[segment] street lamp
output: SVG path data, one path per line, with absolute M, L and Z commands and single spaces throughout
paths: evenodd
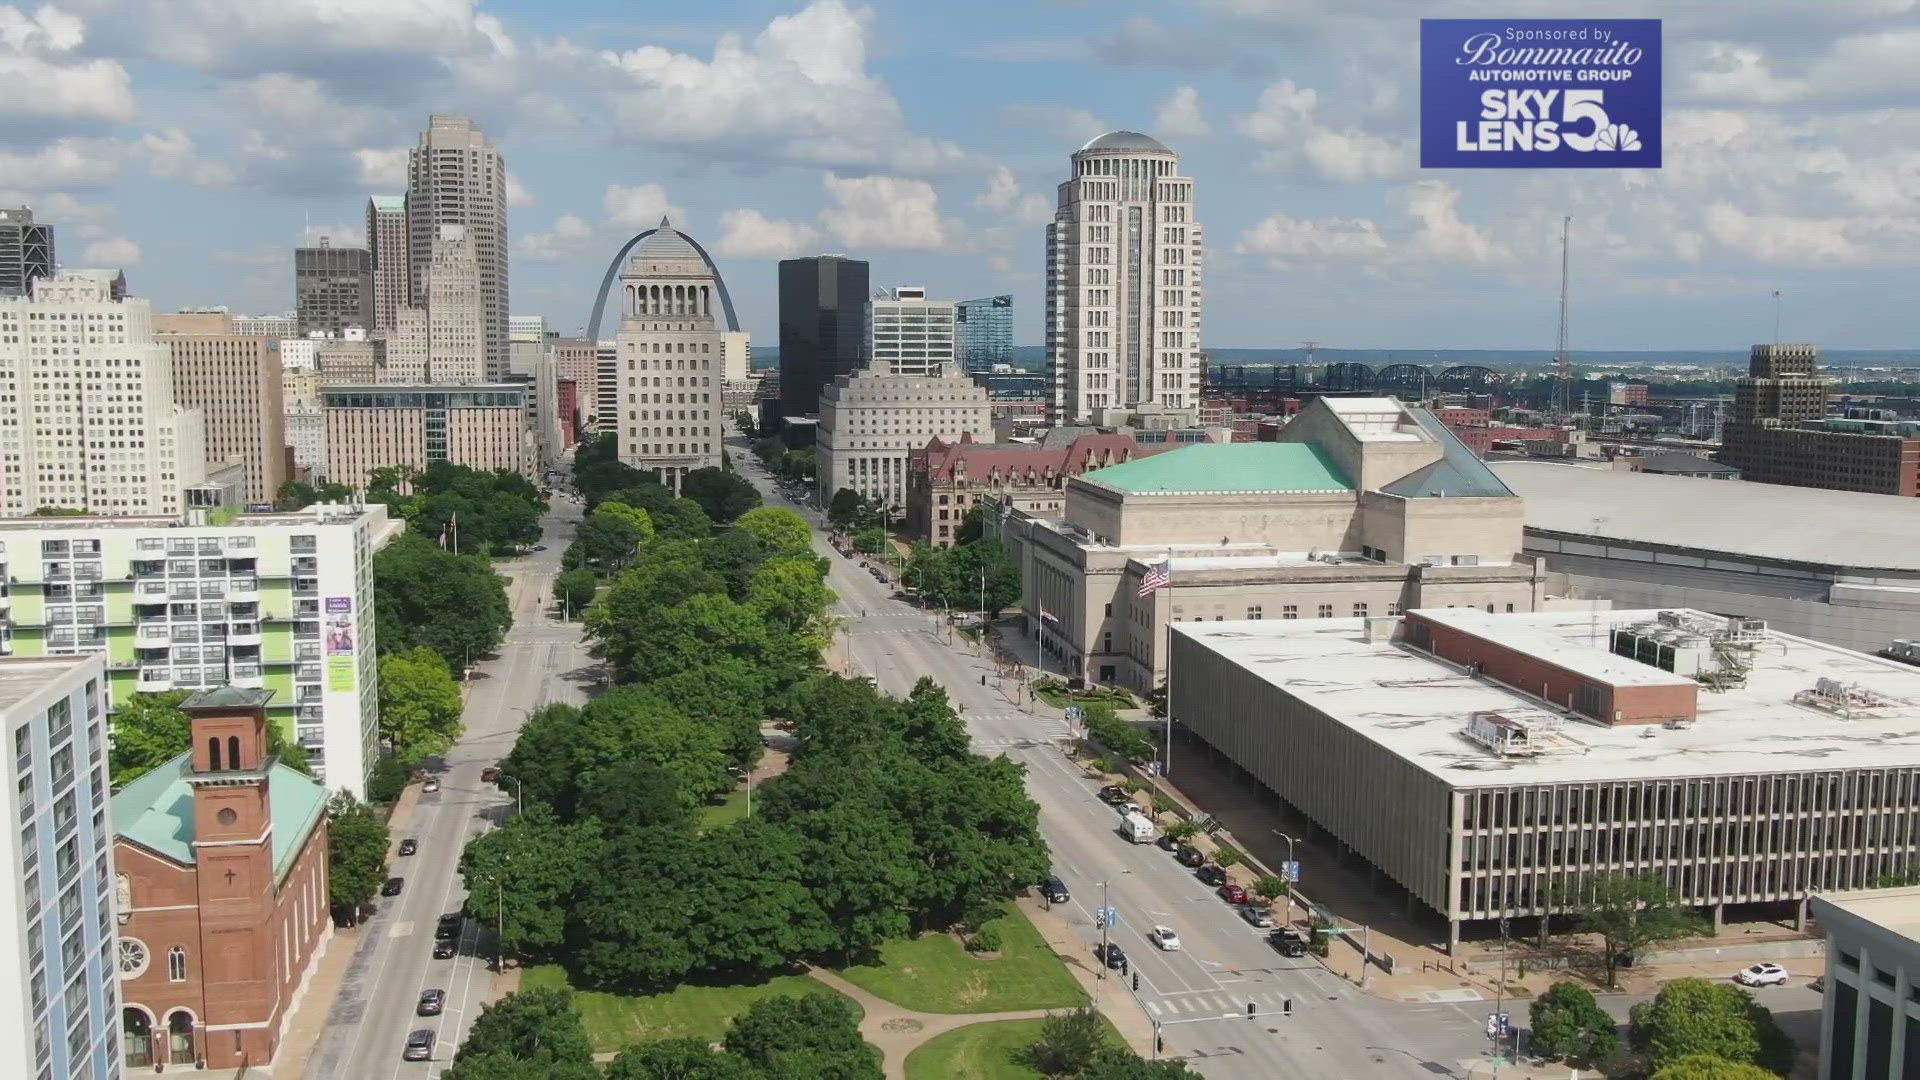
M 1296 839 L 1277 830 L 1269 830 L 1274 834 L 1287 842 L 1287 855 L 1286 862 L 1290 867 L 1294 862 L 1294 846 Z M 1290 926 L 1293 903 L 1293 882 L 1291 878 L 1288 880 L 1286 916 L 1286 923 Z
M 755 775 L 752 769 L 736 767 L 730 767 L 728 770 L 744 778 L 747 784 L 746 815 L 750 819 L 753 813 L 752 802 Z
M 1110 877 L 1100 883 L 1102 888 L 1102 903 L 1099 915 L 1099 922 L 1101 933 L 1101 945 L 1100 954 L 1101 966 L 1097 973 L 1098 978 L 1104 980 L 1109 966 L 1110 944 L 1109 932 L 1113 920 L 1109 917 L 1112 913 L 1108 902 L 1110 882 L 1114 879 Z M 1130 874 L 1132 870 L 1121 870 L 1120 875 Z
M 522 783 L 516 778 L 502 774 L 498 778 L 506 782 L 510 782 L 514 785 L 515 789 L 516 815 L 522 814 L 525 810 L 522 795 Z

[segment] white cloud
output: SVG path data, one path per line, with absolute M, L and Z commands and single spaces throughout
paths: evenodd
M 651 45 L 621 53 L 603 52 L 596 57 L 619 86 L 609 95 L 615 122 L 626 136 L 640 142 L 724 148 L 740 155 L 837 166 L 935 170 L 961 164 L 966 156 L 952 143 L 912 134 L 889 87 L 866 70 L 871 8 L 851 8 L 842 0 L 816 0 L 796 13 L 775 18 L 749 41 L 732 32 L 720 37 L 709 60 Z M 564 45 L 549 51 L 557 55 L 572 47 Z
M 107 185 L 118 179 L 124 154 L 123 146 L 115 140 L 78 137 L 67 137 L 26 153 L 0 152 L 0 175 L 46 189 L 87 188 Z
M 826 191 L 837 204 L 821 211 L 820 220 L 830 234 L 849 247 L 927 249 L 944 247 L 947 243 L 947 227 L 938 215 L 937 195 L 931 183 L 879 175 L 847 178 L 831 174 L 823 178 Z
M 136 266 L 141 262 L 142 253 L 138 244 L 123 238 L 113 237 L 92 242 L 84 249 L 83 258 L 89 266 L 107 268 L 122 268 Z
M 39 7 L 30 17 L 20 6 L 0 6 L 0 84 L 11 87 L 0 121 L 30 119 L 108 122 L 129 121 L 137 114 L 128 73 L 117 61 L 103 58 L 85 59 L 70 55 L 85 42 L 85 24 L 78 18 L 51 4 Z
M 530 191 L 523 185 L 516 174 L 509 170 L 506 174 L 505 183 L 507 203 L 509 207 L 523 207 L 535 205 L 537 201 Z
M 366 242 L 364 221 L 342 222 L 306 225 L 301 232 L 301 244 L 308 246 L 318 246 L 324 241 L 326 245 L 336 247 L 363 247 Z
M 226 163 L 207 159 L 198 155 L 193 140 L 177 127 L 160 132 L 148 132 L 141 137 L 137 149 L 146 162 L 148 168 L 156 177 L 180 181 L 194 186 L 219 187 L 231 184 L 235 178 L 235 171 Z
M 1706 42 L 1686 51 L 1695 54 L 1679 68 L 1686 73 L 1681 93 L 1700 99 L 1750 105 L 1776 104 L 1805 96 L 1808 86 L 1802 79 L 1781 79 L 1772 72 L 1763 53 L 1755 47 L 1727 42 Z
M 1386 225 L 1368 218 L 1333 218 L 1306 220 L 1279 213 L 1268 217 L 1244 234 L 1232 249 L 1238 254 L 1265 255 L 1281 266 L 1292 260 L 1354 260 L 1373 265 L 1424 263 L 1452 266 L 1495 263 L 1511 259 L 1515 253 L 1460 217 L 1460 190 L 1439 180 L 1420 180 L 1392 192 L 1387 201 L 1397 217 Z
M 404 147 L 388 148 L 363 148 L 353 151 L 353 157 L 357 165 L 357 179 L 360 184 L 391 189 L 404 189 L 407 182 L 407 172 L 409 148 Z
M 1511 252 L 1484 232 L 1462 219 L 1459 213 L 1461 193 L 1454 185 L 1438 180 L 1420 180 L 1402 189 L 1390 200 L 1413 225 L 1407 243 L 1407 256 L 1438 261 L 1488 263 L 1506 258 Z
M 633 186 L 608 185 L 603 196 L 603 208 L 610 224 L 620 227 L 636 229 L 646 229 L 658 226 L 663 217 L 676 219 L 678 224 L 685 226 L 687 215 L 682 208 L 672 205 L 663 186 L 655 182 Z
M 1023 194 L 1017 178 L 1010 168 L 1003 165 L 998 167 L 989 175 L 987 189 L 975 197 L 973 203 L 977 207 L 1009 214 L 1021 224 L 1040 224 L 1052 220 L 1055 205 L 1043 195 Z
M 724 233 L 716 246 L 717 253 L 726 257 L 768 259 L 792 257 L 814 248 L 818 239 L 818 231 L 803 223 L 769 219 L 758 210 L 743 208 L 724 212 L 719 219 Z
M 1004 122 L 1040 131 L 1062 142 L 1074 144 L 1074 149 L 1095 137 L 1113 129 L 1106 121 L 1086 109 L 1055 104 L 1008 104 L 999 112 Z
M 1873 261 L 1875 244 L 1891 238 L 1909 247 L 1920 234 L 1914 223 L 1872 222 L 1844 218 L 1755 213 L 1719 201 L 1705 208 L 1704 221 L 1706 232 L 1714 241 L 1736 253 L 1756 261 L 1796 265 L 1810 263 L 1855 264 Z M 1874 235 L 1883 229 L 1894 230 L 1894 237 Z
M 496 18 L 478 13 L 478 0 L 272 0 L 144 0 L 135 7 L 143 39 L 151 52 L 164 59 L 198 68 L 244 67 L 259 70 L 264 53 L 289 71 L 306 62 L 321 67 L 332 54 L 402 54 L 441 58 L 471 54 L 511 55 L 514 49 Z M 93 0 L 95 6 L 111 7 L 117 0 Z
M 595 230 L 583 219 L 573 214 L 564 214 L 557 219 L 549 232 L 524 236 L 517 244 L 515 254 L 520 257 L 537 261 L 556 261 L 571 257 L 586 250 L 596 238 Z
M 1211 127 L 1202 115 L 1197 88 L 1190 86 L 1182 86 L 1175 89 L 1160 105 L 1156 113 L 1154 132 L 1158 135 L 1168 137 L 1203 137 L 1211 134 Z
M 1239 120 L 1240 131 L 1269 147 L 1256 164 L 1263 170 L 1281 172 L 1308 171 L 1322 178 L 1345 183 L 1394 178 L 1411 172 L 1415 161 L 1411 144 L 1392 142 L 1353 125 L 1337 126 L 1326 124 L 1319 117 L 1322 103 L 1318 92 L 1287 79 L 1269 85 L 1260 96 L 1254 110 Z
M 1275 214 L 1263 220 L 1242 236 L 1234 248 L 1236 253 L 1267 256 L 1277 261 L 1300 259 L 1377 257 L 1386 253 L 1387 245 L 1374 221 L 1359 218 L 1305 220 L 1282 214 Z

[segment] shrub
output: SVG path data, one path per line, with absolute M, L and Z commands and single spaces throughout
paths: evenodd
M 1217 845 L 1217 849 L 1213 861 L 1222 868 L 1228 868 L 1241 862 L 1243 857 L 1237 849 L 1230 845 L 1222 843 Z
M 1003 946 L 1001 936 L 996 926 L 990 923 L 978 928 L 970 937 L 966 945 L 968 951 L 981 952 L 999 952 Z
M 1163 814 L 1172 813 L 1177 810 L 1177 804 L 1171 797 L 1157 793 L 1153 797 L 1152 804 L 1155 812 Z

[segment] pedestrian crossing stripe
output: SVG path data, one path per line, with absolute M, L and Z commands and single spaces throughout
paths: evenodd
M 1248 1001 L 1255 1003 L 1258 1011 L 1280 1010 L 1291 995 L 1280 992 L 1263 992 L 1246 995 L 1230 995 L 1222 993 L 1190 993 L 1158 1000 L 1145 1000 L 1143 1005 L 1153 1016 L 1244 1014 Z

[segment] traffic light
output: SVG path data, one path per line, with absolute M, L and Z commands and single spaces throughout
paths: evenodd
M 1255 1016 L 1256 1006 L 1254 1002 L 1248 1001 L 1246 1008 L 1246 1014 L 1249 1019 L 1253 1019 Z
M 1138 973 L 1133 973 L 1131 986 L 1134 992 L 1138 992 L 1140 987 L 1140 978 Z
M 1293 1005 L 1291 998 L 1284 998 L 1282 1004 L 1282 1012 L 1283 1016 L 1291 1016 Z

